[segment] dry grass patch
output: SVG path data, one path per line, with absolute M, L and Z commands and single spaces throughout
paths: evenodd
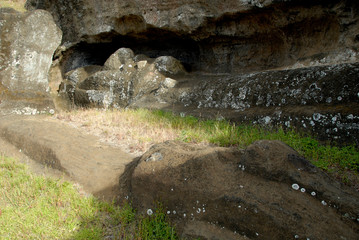
M 119 146 L 136 155 L 141 155 L 153 145 L 168 140 L 174 140 L 179 138 L 180 134 L 180 130 L 171 128 L 171 124 L 164 119 L 160 121 L 153 122 L 153 117 L 148 110 L 130 110 L 132 109 L 114 110 L 87 109 L 89 110 L 81 110 L 70 112 L 66 112 L 60 113 L 55 116 L 58 119 L 68 123 L 86 132 L 100 137 L 102 141 Z
M 0 0 L 0 8 L 12 8 L 16 10 L 21 12 L 25 12 L 27 10 L 24 7 L 26 0 Z

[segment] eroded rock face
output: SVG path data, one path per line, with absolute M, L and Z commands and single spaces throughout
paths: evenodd
M 210 0 L 206 1 L 200 0 L 183 1 L 171 0 L 160 1 L 156 0 L 140 1 L 127 0 L 121 1 L 89 0 L 64 1 L 28 0 L 26 4 L 28 9 L 45 9 L 51 12 L 64 33 L 63 43 L 67 48 L 63 65 L 65 72 L 87 65 L 94 64 L 103 65 L 107 57 L 120 47 L 132 48 L 135 54 L 145 54 L 153 58 L 161 56 L 172 56 L 180 60 L 187 69 L 218 73 L 239 73 L 288 66 L 298 62 L 299 65 L 326 64 L 358 60 L 357 50 L 359 45 L 357 29 L 359 12 L 358 2 L 347 0 L 322 1 L 290 0 L 240 0 Z
M 241 151 L 233 148 L 203 147 L 177 142 L 167 142 L 154 146 L 147 152 L 133 165 L 128 167 L 120 182 L 125 196 L 128 195 L 136 207 L 145 213 L 150 209 L 154 209 L 156 201 L 161 201 L 165 206 L 165 210 L 170 218 L 177 223 L 182 235 L 200 236 L 210 239 L 218 239 L 227 235 L 226 239 L 241 239 L 244 235 L 251 239 L 356 239 L 359 233 L 358 221 L 359 197 L 358 193 L 339 184 L 311 164 L 291 148 L 279 141 L 258 141 Z
M 43 10 L 37 10 L 32 12 L 22 13 L 7 9 L 0 9 L 0 80 L 2 104 L 0 107 L 17 109 L 16 111 L 22 112 L 22 108 L 27 107 L 32 109 L 31 113 L 47 110 L 54 107 L 49 94 L 48 74 L 52 61 L 52 57 L 55 50 L 60 45 L 62 33 L 53 20 L 51 14 Z

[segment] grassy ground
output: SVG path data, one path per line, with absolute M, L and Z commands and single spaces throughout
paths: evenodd
M 27 0 L 0 0 L 0 8 L 4 8 L 7 7 L 12 8 L 18 11 L 23 12 L 27 10 L 24 7 L 24 5 L 26 1 Z
M 19 164 L 14 160 L 4 156 L 0 156 L 0 239 L 103 239 L 107 238 L 114 239 L 177 239 L 175 231 L 169 224 L 164 213 L 160 207 L 150 215 L 144 216 L 138 215 L 128 203 L 124 203 L 121 207 L 110 203 L 102 202 L 93 197 L 80 194 L 78 185 L 65 181 L 52 179 L 34 175 L 29 172 L 25 165 Z
M 244 148 L 255 141 L 263 139 L 276 140 L 280 140 L 286 143 L 308 159 L 315 165 L 347 184 L 353 186 L 358 189 L 359 185 L 359 150 L 354 146 L 341 147 L 330 145 L 323 145 L 314 138 L 310 136 L 292 130 L 286 131 L 280 128 L 266 128 L 258 126 L 248 125 L 236 125 L 224 120 L 219 121 L 207 120 L 203 120 L 190 116 L 179 116 L 169 112 L 159 111 L 152 111 L 141 109 L 133 110 L 129 109 L 125 110 L 111 110 L 107 111 L 90 109 L 58 114 L 57 118 L 71 123 L 89 132 L 99 136 L 104 140 L 111 143 L 129 147 L 128 151 L 141 154 L 154 144 L 168 140 L 180 140 L 192 143 Z

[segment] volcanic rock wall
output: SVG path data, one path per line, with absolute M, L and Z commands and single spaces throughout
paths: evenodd
M 29 0 L 26 5 L 28 9 L 46 9 L 52 13 L 57 23 L 64 32 L 63 43 L 68 49 L 64 59 L 64 72 L 86 65 L 95 64 L 102 65 L 109 55 L 121 47 L 129 47 L 137 54 L 142 53 L 154 58 L 163 55 L 171 55 L 182 61 L 188 69 L 217 73 L 237 73 L 289 66 L 299 61 L 308 63 L 318 61 L 327 63 L 358 60 L 357 49 L 359 45 L 358 24 L 359 8 L 357 2 L 341 0 L 332 1 L 282 0 L 243 0 L 239 1 L 229 0 L 188 0 L 184 1 L 168 0 L 145 0 L 101 1 L 63 0 L 59 1 Z
M 206 116 L 222 116 L 238 122 L 248 121 L 259 124 L 279 124 L 285 127 L 297 127 L 316 134 L 324 140 L 337 140 L 358 144 L 359 128 L 358 63 L 359 59 L 359 2 L 347 0 L 316 1 L 298 0 L 224 0 L 192 0 L 180 1 L 168 0 L 122 1 L 66 0 L 56 1 L 30 0 L 26 2 L 27 9 L 44 9 L 50 11 L 64 34 L 62 44 L 54 57 L 65 80 L 59 93 L 67 92 L 72 103 L 81 107 L 94 105 L 108 107 L 151 107 Z M 180 77 L 160 72 L 152 63 L 161 56 L 172 56 L 180 61 L 186 73 Z M 113 73 L 102 67 L 110 56 L 120 48 L 129 48 L 134 52 L 129 62 L 119 63 Z M 82 84 L 72 86 L 67 80 L 72 71 L 86 72 L 87 82 L 94 82 L 86 87 Z M 159 91 L 165 79 L 172 79 L 174 86 L 164 92 Z M 103 79 L 111 87 L 106 90 L 100 83 Z M 146 68 L 139 67 L 140 61 L 145 61 Z M 95 73 L 92 66 L 99 71 L 108 71 Z M 84 69 L 92 69 L 91 74 Z M 129 89 L 123 91 L 125 84 Z

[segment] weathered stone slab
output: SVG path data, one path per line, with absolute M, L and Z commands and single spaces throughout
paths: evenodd
M 56 25 L 50 13 L 43 10 L 39 10 L 23 13 L 19 13 L 13 10 L 2 10 L 0 12 L 0 93 L 1 101 L 0 109 L 4 107 L 11 109 L 14 101 L 17 104 L 12 107 L 18 107 L 15 110 L 21 111 L 24 107 L 30 107 L 39 111 L 47 111 L 54 108 L 49 92 L 48 72 L 52 63 L 52 57 L 55 50 L 60 44 L 62 36 L 62 32 Z M 8 100 L 7 105 L 3 103 Z M 19 104 L 23 106 L 19 108 Z
M 118 192 L 119 176 L 123 173 L 126 164 L 132 161 L 132 157 L 119 149 L 100 142 L 98 138 L 93 136 L 82 133 L 77 129 L 68 125 L 61 123 L 39 116 L 8 116 L 0 118 L 0 137 L 4 139 L 15 146 L 32 159 L 47 166 L 61 171 L 75 181 L 82 185 L 86 191 L 100 197 L 104 197 L 108 198 L 115 197 Z

